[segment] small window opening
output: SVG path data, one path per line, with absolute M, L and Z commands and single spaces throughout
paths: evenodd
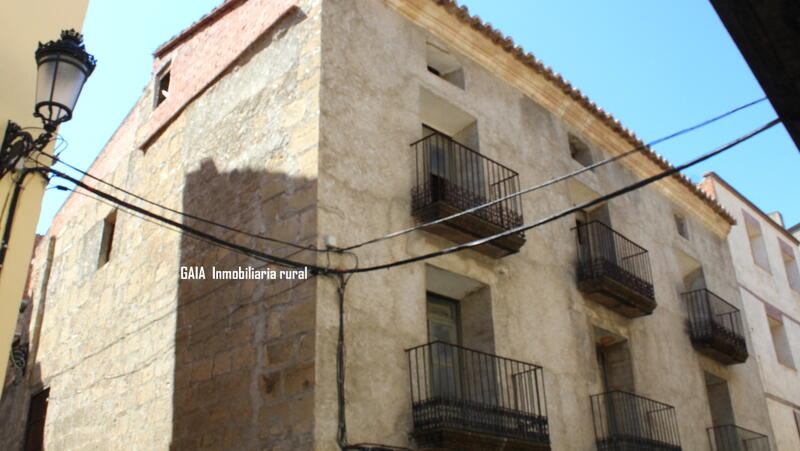
M 159 106 L 162 103 L 169 97 L 170 81 L 170 69 L 167 67 L 166 69 L 162 70 L 156 78 L 155 87 L 155 107 Z
M 115 230 L 117 211 L 115 210 L 105 218 L 103 226 L 103 232 L 100 251 L 98 267 L 105 265 L 110 260 L 113 244 L 113 239 Z
M 770 266 L 765 243 L 759 221 L 743 210 L 744 221 L 754 261 L 757 265 L 770 272 Z
M 768 317 L 769 325 L 777 360 L 780 363 L 791 368 L 795 368 L 794 362 L 789 342 L 784 325 L 782 322 L 771 317 Z
M 684 238 L 689 239 L 689 234 L 686 220 L 684 216 L 675 213 L 674 218 L 678 234 Z
M 569 135 L 569 148 L 571 157 L 585 167 L 591 166 L 593 162 L 590 149 L 586 144 L 576 137 L 572 135 Z
M 796 291 L 800 291 L 800 272 L 796 258 L 792 247 L 779 239 L 779 244 L 787 278 L 790 288 Z
M 427 70 L 433 74 L 463 89 L 465 85 L 463 67 L 455 57 L 448 51 L 436 45 L 429 42 L 426 48 L 426 56 Z

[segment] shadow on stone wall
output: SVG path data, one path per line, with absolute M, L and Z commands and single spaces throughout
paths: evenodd
M 280 280 L 214 280 L 212 270 L 260 269 L 264 262 L 209 244 L 184 233 L 180 246 L 180 265 L 199 277 L 201 267 L 206 279 L 179 279 L 175 350 L 172 449 L 310 449 L 313 442 L 314 339 L 316 279 Z M 199 169 L 186 175 L 182 211 L 256 234 L 306 246 L 316 243 L 316 182 L 275 173 L 252 171 L 219 172 L 213 161 L 205 160 Z M 187 218 L 185 224 L 232 242 L 268 253 L 312 263 L 316 254 L 230 231 Z M 270 263 L 268 269 L 288 270 Z

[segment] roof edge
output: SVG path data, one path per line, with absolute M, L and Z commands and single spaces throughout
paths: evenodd
M 429 0 L 440 6 L 463 23 L 481 33 L 502 49 L 558 87 L 563 92 L 625 140 L 633 147 L 641 147 L 645 156 L 663 170 L 673 169 L 674 166 L 644 143 L 633 131 L 623 126 L 620 121 L 600 107 L 579 90 L 561 76 L 514 42 L 512 38 L 482 20 L 479 16 L 470 14 L 467 6 L 461 6 L 454 0 Z M 693 194 L 708 205 L 716 213 L 731 225 L 736 225 L 736 220 L 724 207 L 701 190 L 685 174 L 677 173 L 672 176 L 686 187 Z
M 780 230 L 783 235 L 797 246 L 800 246 L 800 241 L 795 237 L 784 227 L 779 224 L 751 201 L 728 183 L 715 172 L 711 171 L 703 174 L 703 177 L 712 179 L 724 187 L 757 213 L 772 226 L 777 229 Z
M 216 21 L 229 12 L 247 0 L 225 0 L 224 2 L 203 16 L 188 27 L 174 36 L 153 51 L 153 57 L 161 57 L 187 40 L 199 30 Z

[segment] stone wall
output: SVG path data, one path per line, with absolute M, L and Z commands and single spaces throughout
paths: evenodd
M 629 320 L 585 298 L 576 287 L 574 217 L 565 218 L 526 233 L 527 241 L 519 253 L 499 260 L 466 251 L 387 270 L 355 275 L 348 285 L 345 308 L 347 426 L 350 443 L 371 442 L 410 446 L 411 411 L 406 349 L 427 342 L 426 309 L 426 264 L 463 276 L 490 288 L 495 354 L 543 366 L 553 449 L 594 449 L 594 431 L 588 397 L 603 390 L 595 352 L 594 328 L 602 328 L 628 340 L 633 362 L 633 379 L 638 394 L 676 406 L 682 443 L 685 449 L 703 449 L 708 444 L 706 429 L 712 422 L 705 391 L 704 370 L 728 381 L 736 414 L 750 429 L 769 430 L 765 403 L 758 394 L 760 382 L 754 358 L 741 365 L 725 367 L 695 352 L 687 334 L 679 251 L 702 263 L 709 288 L 735 305 L 741 305 L 730 255 L 723 236 L 704 225 L 717 219 L 698 216 L 703 209 L 686 212 L 668 200 L 666 182 L 611 200 L 609 207 L 613 228 L 649 251 L 658 306 L 652 316 Z M 403 15 L 383 3 L 364 0 L 344 0 L 328 3 L 323 12 L 319 234 L 336 236 L 340 245 L 346 246 L 413 225 L 410 192 L 414 183 L 415 159 L 409 144 L 421 138 L 427 98 L 438 97 L 460 111 L 461 116 L 475 118 L 480 152 L 519 172 L 521 187 L 531 186 L 581 167 L 569 157 L 568 133 L 586 139 L 596 159 L 602 159 L 604 142 L 591 141 L 563 118 L 577 109 L 571 98 L 551 112 L 497 76 L 518 69 L 510 67 L 485 67 L 453 49 L 457 44 L 478 42 L 468 26 L 426 22 L 427 30 L 409 20 L 422 15 L 410 6 Z M 320 449 L 335 449 L 337 403 L 335 393 L 336 298 L 333 284 L 320 281 L 316 429 Z M 361 267 L 421 255 L 447 247 L 453 243 L 426 232 L 417 232 L 356 250 Z M 576 184 L 562 183 L 523 198 L 524 218 L 529 222 L 576 204 Z M 624 165 L 613 164 L 575 178 L 584 187 L 602 194 L 638 180 Z M 425 55 L 427 41 L 449 50 L 463 67 L 464 89 L 428 71 Z M 692 234 L 689 241 L 677 234 L 673 214 L 685 214 Z
M 265 263 L 218 247 L 119 208 L 110 260 L 98 267 L 104 219 L 116 208 L 84 194 L 73 194 L 54 220 L 49 236 L 58 240 L 48 286 L 36 377 L 51 390 L 44 441 L 47 449 L 310 449 L 312 442 L 315 358 L 315 278 L 304 281 L 211 280 L 211 266 L 224 271 L 247 265 L 258 267 Z M 154 115 L 152 83 L 89 171 L 154 202 L 247 231 L 252 235 L 228 231 L 148 205 L 103 185 L 97 187 L 182 223 L 236 243 L 308 263 L 316 263 L 316 254 L 255 237 L 264 235 L 303 246 L 316 245 L 317 155 L 320 1 L 307 0 L 256 37 L 223 73 L 182 110 L 144 151 L 136 147 Z M 232 26 L 224 15 L 188 37 L 190 44 L 213 48 Z M 207 280 L 180 280 L 180 266 L 204 266 Z M 33 299 L 43 298 L 39 288 Z
M 426 42 L 449 49 L 472 32 L 470 27 L 423 29 L 383 1 L 349 0 L 306 0 L 253 42 L 215 82 L 197 94 L 142 152 L 136 145 L 149 140 L 154 116 L 151 84 L 91 169 L 99 176 L 171 208 L 299 245 L 319 245 L 323 235 L 345 247 L 416 223 L 410 214 L 414 159 L 408 144 L 422 137 L 422 122 L 436 115 L 425 102 L 438 98 L 473 122 L 467 132 L 481 153 L 519 172 L 521 186 L 529 186 L 581 167 L 568 153 L 569 134 L 584 138 L 597 159 L 620 138 L 587 139 L 583 127 L 565 119 L 585 113 L 571 99 L 549 110 L 464 54 L 451 52 L 463 67 L 463 89 L 427 71 Z M 45 285 L 39 260 L 36 299 L 46 294 L 38 365 L 31 377 L 52 390 L 45 437 L 48 449 L 335 449 L 338 420 L 336 357 L 338 302 L 336 279 L 317 277 L 304 282 L 180 280 L 179 266 L 228 269 L 261 263 L 119 210 L 110 262 L 98 267 L 104 219 L 115 207 L 75 193 L 53 222 L 50 234 L 58 243 L 49 280 Z M 705 448 L 711 416 L 705 393 L 704 371 L 727 380 L 737 420 L 750 429 L 768 430 L 767 413 L 755 361 L 727 368 L 695 352 L 686 333 L 681 260 L 685 254 L 702 263 L 708 287 L 735 305 L 741 305 L 729 250 L 721 233 L 727 225 L 706 206 L 688 212 L 673 204 L 675 184 L 672 180 L 613 200 L 607 207 L 614 228 L 649 251 L 658 306 L 652 316 L 628 320 L 587 299 L 576 287 L 574 216 L 531 231 L 520 253 L 496 260 L 471 250 L 389 270 L 356 275 L 348 283 L 345 300 L 346 417 L 349 443 L 376 442 L 409 447 L 412 424 L 406 349 L 428 342 L 425 298 L 432 273 L 443 270 L 467 279 L 481 290 L 482 312 L 491 312 L 474 336 L 491 337 L 494 354 L 543 366 L 553 450 L 595 448 L 589 397 L 603 390 L 594 346 L 598 327 L 626 341 L 632 364 L 626 369 L 638 394 L 676 406 L 683 447 Z M 528 222 L 567 207 L 587 192 L 604 193 L 639 179 L 625 165 L 611 165 L 523 198 L 523 212 Z M 453 243 L 425 231 L 356 250 L 360 267 L 437 251 Z M 240 244 L 307 263 L 353 265 L 352 255 L 326 257 L 163 212 L 183 223 Z M 672 220 L 675 213 L 685 215 L 691 239 L 680 237 Z M 198 35 L 212 48 L 215 41 L 212 27 Z
M 767 219 L 763 213 L 733 190 L 714 173 L 705 178 L 703 183 L 707 190 L 733 213 L 737 220 L 737 225 L 731 229 L 728 240 L 737 274 L 738 284 L 752 337 L 752 353 L 758 356 L 758 361 L 764 383 L 764 391 L 767 401 L 774 434 L 769 439 L 780 450 L 790 450 L 800 447 L 800 432 L 794 417 L 796 412 L 800 412 L 800 392 L 794 387 L 800 387 L 800 306 L 800 293 L 790 287 L 782 258 L 779 241 L 794 248 L 796 259 L 800 254 L 796 245 L 788 233 L 782 230 L 779 225 Z M 763 268 L 755 263 L 745 224 L 745 212 L 759 223 L 769 263 L 769 269 Z M 795 363 L 794 368 L 778 361 L 768 318 L 772 318 L 781 322 Z

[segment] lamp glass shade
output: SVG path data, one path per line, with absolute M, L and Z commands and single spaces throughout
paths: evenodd
M 88 76 L 87 72 L 78 60 L 67 55 L 56 55 L 46 57 L 39 61 L 36 96 L 36 112 L 47 122 L 58 123 L 69 120 L 84 84 Z
M 54 128 L 62 122 L 70 120 L 75 106 L 84 84 L 95 67 L 94 57 L 85 52 L 80 35 L 70 30 L 62 33 L 62 40 L 41 45 L 36 54 L 38 68 L 37 79 L 35 116 L 40 117 L 44 123 L 46 128 Z

